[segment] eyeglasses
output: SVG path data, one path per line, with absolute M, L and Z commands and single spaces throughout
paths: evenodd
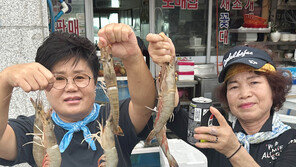
M 83 88 L 88 86 L 90 82 L 91 77 L 85 74 L 79 74 L 75 75 L 72 79 L 76 86 L 80 88 Z M 55 89 L 59 89 L 60 90 L 65 88 L 68 83 L 68 79 L 65 76 L 61 75 L 55 75 L 55 77 L 56 81 L 54 82 L 53 86 Z

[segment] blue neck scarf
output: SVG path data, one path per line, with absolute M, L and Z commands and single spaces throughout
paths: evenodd
M 97 119 L 98 115 L 99 115 L 100 105 L 95 103 L 93 109 L 90 114 L 81 121 L 76 122 L 72 123 L 67 123 L 63 122 L 55 112 L 52 113 L 52 120 L 59 126 L 63 128 L 68 131 L 63 137 L 60 143 L 59 148 L 61 153 L 62 153 L 66 150 L 70 143 L 72 139 L 74 132 L 79 132 L 81 129 L 83 132 L 84 138 L 85 140 L 90 146 L 92 150 L 96 150 L 96 147 L 94 142 L 90 137 L 91 133 L 89 129 L 86 125 L 91 122 Z
M 261 143 L 261 142 L 273 139 L 277 137 L 283 133 L 291 128 L 290 126 L 286 125 L 281 122 L 277 113 L 274 113 L 272 123 L 272 131 L 264 132 L 259 132 L 252 135 L 247 135 L 241 132 L 235 133 L 237 137 L 240 142 L 246 149 L 249 153 L 250 145 L 250 144 L 254 144 Z M 237 120 L 235 120 L 233 124 L 233 129 L 234 127 L 234 126 Z

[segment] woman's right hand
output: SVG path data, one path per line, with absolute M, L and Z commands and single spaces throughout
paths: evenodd
M 45 89 L 49 91 L 52 87 L 55 80 L 54 75 L 46 68 L 42 65 L 34 62 L 35 63 L 19 64 L 15 65 L 5 68 L 1 73 L 2 77 L 11 88 L 15 87 L 19 87 L 23 89 L 26 92 L 34 91 L 39 90 L 43 90 Z
M 223 116 L 216 108 L 212 107 L 210 107 L 210 111 L 216 118 L 219 124 L 219 126 L 208 126 L 210 127 L 201 126 L 194 129 L 195 133 L 194 138 L 198 140 L 204 140 L 207 142 L 197 142 L 195 145 L 199 148 L 211 148 L 216 150 L 227 157 L 231 156 L 235 151 L 239 148 L 240 144 L 237 138 L 232 129 L 228 124 L 226 120 Z

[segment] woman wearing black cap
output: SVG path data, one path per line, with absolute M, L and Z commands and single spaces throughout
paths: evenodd
M 221 84 L 217 92 L 220 100 L 225 110 L 235 116 L 235 120 L 232 124 L 232 129 L 216 108 L 211 108 L 211 112 L 216 116 L 220 126 L 206 127 L 199 127 L 195 129 L 195 138 L 201 140 L 201 139 L 211 141 L 204 143 L 196 142 L 196 146 L 200 148 L 212 148 L 221 153 L 213 153 L 217 156 L 208 156 L 208 160 L 214 161 L 212 166 L 291 166 L 295 166 L 296 162 L 296 130 L 282 123 L 276 113 L 282 106 L 286 96 L 291 87 L 291 76 L 284 75 L 284 71 L 277 71 L 272 60 L 266 51 L 254 48 L 245 46 L 238 46 L 233 48 L 223 56 L 223 68 L 219 76 L 219 81 Z
M 286 75 L 281 71 L 277 71 L 273 62 L 268 53 L 262 50 L 250 47 L 240 46 L 233 48 L 223 56 L 223 68 L 219 76 L 219 82 L 222 83 L 218 90 L 219 98 L 225 110 L 235 116 L 235 120 L 231 126 L 216 108 L 212 107 L 209 109 L 219 122 L 219 126 L 203 127 L 196 127 L 194 137 L 199 140 L 205 140 L 208 142 L 197 142 L 195 145 L 205 153 L 208 159 L 209 166 L 282 166 L 295 166 L 296 162 L 296 130 L 284 124 L 280 121 L 276 111 L 282 107 L 286 95 L 291 87 L 291 77 Z M 154 52 L 150 54 L 154 62 L 159 63 L 167 58 L 166 51 L 167 46 L 162 48 L 158 45 L 156 39 L 149 45 L 149 52 L 155 46 Z M 172 43 L 169 47 L 173 48 Z M 181 119 L 176 116 L 175 119 Z M 183 126 L 179 124 L 175 126 Z

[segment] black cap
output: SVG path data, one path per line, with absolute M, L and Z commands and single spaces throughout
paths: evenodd
M 223 67 L 218 79 L 220 84 L 221 83 L 223 82 L 227 71 L 230 67 L 231 65 L 240 63 L 248 65 L 256 69 L 258 69 L 265 65 L 266 63 L 270 63 L 271 64 L 275 67 L 275 65 L 268 53 L 262 50 L 250 47 L 244 46 L 236 46 L 231 49 L 224 55 L 223 60 Z

